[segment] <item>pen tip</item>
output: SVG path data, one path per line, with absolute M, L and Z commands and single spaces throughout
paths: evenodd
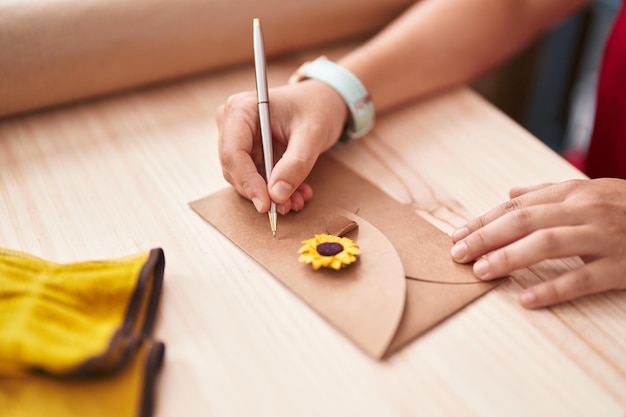
M 253 21 L 253 25 L 256 26 L 260 26 L 260 22 L 259 18 L 254 18 Z
M 276 237 L 276 233 L 277 229 L 276 225 L 277 223 L 277 217 L 276 212 L 269 211 L 268 213 L 270 224 L 270 226 L 273 236 Z

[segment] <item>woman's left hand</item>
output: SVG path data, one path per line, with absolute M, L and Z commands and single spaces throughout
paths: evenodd
M 455 244 L 450 252 L 454 260 L 463 264 L 477 259 L 473 267 L 475 275 L 482 280 L 489 280 L 504 276 L 518 269 L 528 267 L 546 259 L 580 256 L 584 260 L 584 265 L 549 281 L 534 286 L 523 291 L 520 295 L 520 301 L 526 308 L 538 308 L 552 305 L 586 295 L 613 289 L 626 289 L 626 180 L 614 179 L 596 179 L 592 180 L 572 180 L 556 184 L 544 184 L 532 187 L 514 189 L 510 191 L 510 200 L 500 205 L 456 230 L 452 237 Z

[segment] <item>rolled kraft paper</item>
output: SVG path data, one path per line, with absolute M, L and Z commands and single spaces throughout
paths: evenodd
M 266 52 L 270 56 L 372 33 L 390 21 L 413 2 L 406 0 L 321 0 L 312 1 L 264 0 L 88 0 L 20 0 L 0 3 L 0 116 L 8 115 L 210 70 L 252 60 L 252 21 L 255 16 L 263 21 Z

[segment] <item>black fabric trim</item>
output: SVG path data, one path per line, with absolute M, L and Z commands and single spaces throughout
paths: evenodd
M 150 349 L 150 351 L 147 355 L 144 371 L 143 385 L 141 395 L 140 404 L 139 417 L 151 417 L 154 410 L 154 398 L 157 375 L 162 365 L 165 352 L 165 345 L 161 342 L 154 342 Z

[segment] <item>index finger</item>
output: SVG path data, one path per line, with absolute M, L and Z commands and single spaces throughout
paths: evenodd
M 259 172 L 255 160 L 256 155 L 255 142 L 259 133 L 258 116 L 255 96 L 249 92 L 235 96 L 231 96 L 217 114 L 219 132 L 218 137 L 219 155 L 224 177 L 241 195 L 251 200 L 259 212 L 268 211 L 270 203 L 266 181 Z
M 526 192 L 499 205 L 482 215 L 471 220 L 463 226 L 454 231 L 452 235 L 453 242 L 457 242 L 463 239 L 472 233 L 500 218 L 508 213 L 533 206 L 543 204 L 548 204 L 556 202 L 563 201 L 562 192 L 558 186 L 546 186 L 542 184 L 536 187 L 529 187 Z

